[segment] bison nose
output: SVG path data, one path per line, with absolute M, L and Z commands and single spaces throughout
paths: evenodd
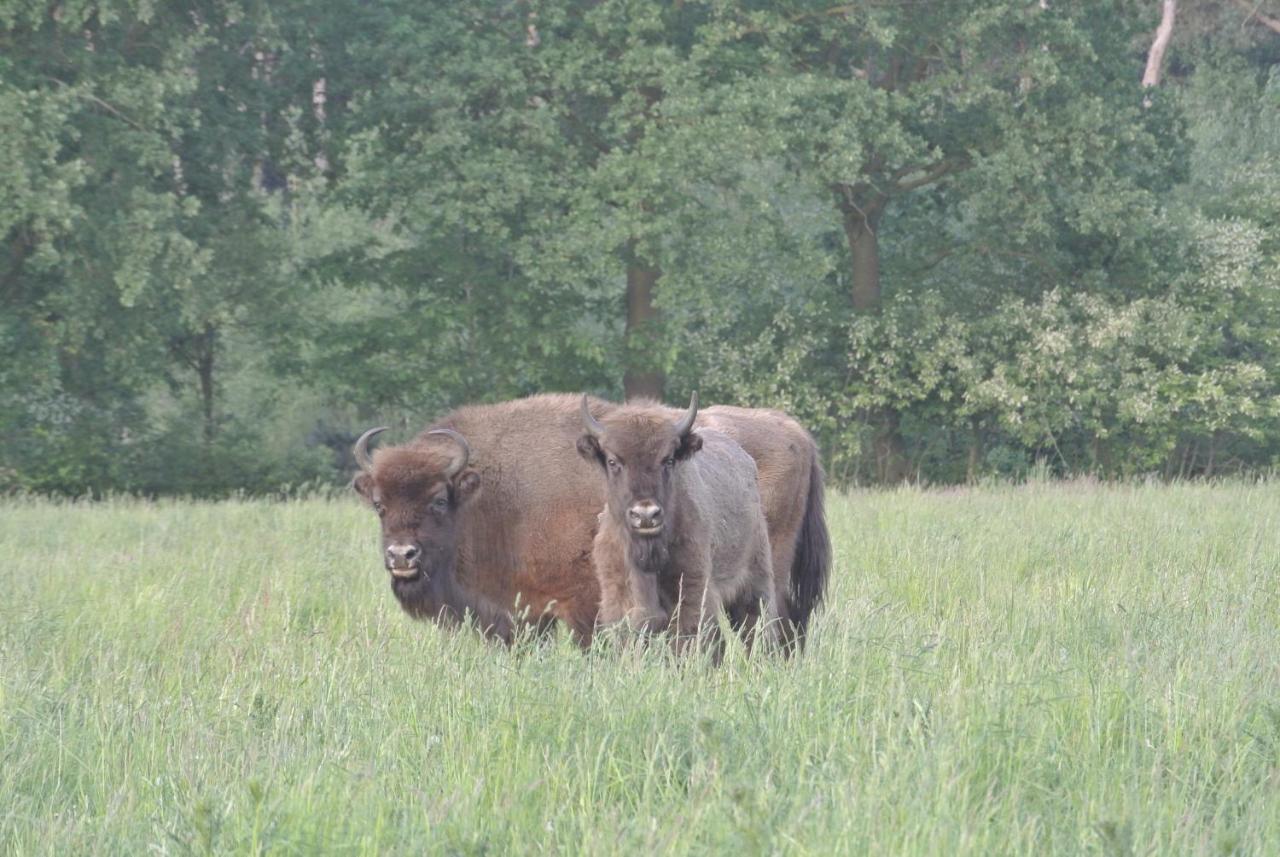
M 644 501 L 633 504 L 628 510 L 628 521 L 632 529 L 639 531 L 652 531 L 662 527 L 662 509 L 657 503 L 650 501 Z
M 420 549 L 416 545 L 406 544 L 393 544 L 386 547 L 386 554 L 388 565 L 393 568 L 406 568 L 412 566 L 420 553 Z

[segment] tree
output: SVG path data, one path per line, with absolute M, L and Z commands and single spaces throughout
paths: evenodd
M 145 400 L 167 387 L 183 401 L 194 392 L 204 453 L 211 456 L 221 421 L 216 406 L 226 336 L 281 308 L 282 246 L 272 204 L 284 142 L 269 123 L 294 96 L 270 80 L 271 51 L 279 47 L 269 14 L 247 14 L 237 5 L 217 2 L 158 9 L 151 4 L 123 2 L 72 9 L 35 4 L 12 11 L 1 23 L 5 59 L 0 104 L 25 148 L 4 186 L 8 256 L 5 298 L 16 311 L 4 342 L 45 375 L 60 404 L 51 412 L 31 388 L 15 402 L 16 459 L 42 463 L 28 469 L 30 486 L 72 489 L 97 482 L 141 486 L 157 454 L 151 443 L 182 420 L 159 425 L 147 419 Z M 98 470 L 67 466 L 61 456 L 96 461 Z M 88 457 L 76 447 L 95 444 L 101 452 Z
M 778 151 L 830 192 L 846 243 L 850 305 L 855 316 L 875 317 L 885 303 L 883 254 L 893 215 L 914 216 L 912 209 L 960 212 L 1000 222 L 983 237 L 987 248 L 1042 237 L 1066 195 L 1076 194 L 1075 211 L 1108 196 L 1117 220 L 1141 194 L 1147 178 L 1129 174 L 1130 164 L 1112 157 L 1132 140 L 1164 162 L 1178 153 L 1162 155 L 1147 144 L 1166 116 L 1144 119 L 1134 108 L 1137 80 L 1123 46 L 1144 22 L 1106 4 L 1085 10 L 1063 5 L 990 2 L 859 6 L 802 2 L 764 7 L 728 2 L 716 4 L 719 40 L 755 54 L 760 74 L 753 78 L 757 121 L 775 130 Z M 907 462 L 893 390 L 863 398 L 884 401 L 861 412 L 875 426 L 873 448 L 878 478 L 894 482 L 906 475 Z M 973 253 L 978 235 L 956 233 L 953 222 L 950 236 L 901 245 L 903 252 L 947 258 L 947 267 L 957 266 L 956 252 Z M 1111 231 L 1113 224 L 1084 224 L 1086 231 Z M 913 285 L 899 281 L 900 300 Z M 980 174 L 982 184 L 961 178 Z
M 203 2 L 178 6 L 123 1 L 84 7 L 18 3 L 0 9 L 0 131 L 12 144 L 0 174 L 0 485 L 62 492 L 114 489 L 215 494 L 235 487 L 266 490 L 334 471 L 318 445 L 345 448 L 356 423 L 387 419 L 406 428 L 457 404 L 556 389 L 677 398 L 699 388 L 705 400 L 787 408 L 818 434 L 838 481 L 957 480 L 1023 472 L 1037 459 L 1058 472 L 1197 474 L 1269 464 L 1277 455 L 1276 181 L 1273 12 L 1231 0 L 1181 0 L 1173 29 L 1157 4 L 812 2 L 527 0 L 516 4 Z M 1161 70 L 1160 86 L 1142 86 L 1143 69 Z
M 711 209 L 699 195 L 712 185 L 724 161 L 706 162 L 714 144 L 675 128 L 686 149 L 673 144 L 672 128 L 688 118 L 689 92 L 707 87 L 708 66 L 692 57 L 697 23 L 706 15 L 699 4 L 596 3 L 562 2 L 515 7 L 478 7 L 459 17 L 453 7 L 392 7 L 369 23 L 378 36 L 349 50 L 357 66 L 397 69 L 397 74 L 357 110 L 367 129 L 355 136 L 337 196 L 368 216 L 370 240 L 344 272 L 380 280 L 379 290 L 423 300 L 395 337 L 399 353 L 441 347 L 469 349 L 481 378 L 432 379 L 436 400 L 500 397 L 552 386 L 616 390 L 620 380 L 623 394 L 661 397 L 674 356 L 661 308 L 697 260 L 689 259 L 682 231 Z M 386 344 L 351 330 L 374 353 Z M 436 354 L 420 362 L 448 365 L 450 357 Z M 422 391 L 423 382 L 405 380 L 404 390 Z

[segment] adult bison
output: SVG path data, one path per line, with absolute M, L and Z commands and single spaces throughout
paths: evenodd
M 490 634 L 509 640 L 515 617 L 541 626 L 560 619 L 585 644 L 592 638 L 599 602 L 599 590 L 591 561 L 592 544 L 605 491 L 593 467 L 578 454 L 575 444 L 582 431 L 581 399 L 568 395 L 542 395 L 493 405 L 465 406 L 447 415 L 406 444 L 368 452 L 368 441 L 382 429 L 366 431 L 355 444 L 355 457 L 362 468 L 353 485 L 381 516 L 385 562 L 396 598 L 411 616 L 455 621 L 469 610 Z M 737 442 L 755 460 L 778 588 L 778 609 L 786 631 L 802 635 L 823 594 L 830 561 L 830 548 L 823 508 L 823 477 L 816 447 L 808 433 L 789 416 L 776 411 L 718 406 L 700 412 L 694 426 L 721 431 Z M 593 400 L 589 411 L 604 419 L 615 405 Z M 666 408 L 673 421 L 683 412 Z
M 585 396 L 581 407 L 585 432 L 578 440 L 578 453 L 595 466 L 606 487 L 606 502 L 593 548 L 593 561 L 601 589 L 600 622 L 605 625 L 622 622 L 639 631 L 674 628 L 678 645 L 704 633 L 715 638 L 715 617 L 723 610 L 752 637 L 761 619 L 769 636 L 777 632 L 776 586 L 754 459 L 724 433 L 710 429 L 693 430 L 698 404 L 695 392 L 688 411 L 674 422 L 664 409 L 647 404 L 617 407 L 601 421 L 591 415 Z

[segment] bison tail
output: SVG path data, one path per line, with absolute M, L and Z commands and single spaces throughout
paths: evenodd
M 803 640 L 810 618 L 823 599 L 832 558 L 832 549 L 824 512 L 824 475 L 816 448 L 813 453 L 806 507 L 797 540 L 791 571 L 791 618 L 796 627 L 798 637 Z

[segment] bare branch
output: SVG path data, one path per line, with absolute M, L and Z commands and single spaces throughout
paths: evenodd
M 1173 34 L 1174 22 L 1176 11 L 1176 0 L 1163 0 L 1161 21 L 1158 27 L 1149 53 L 1147 62 L 1142 79 L 1142 85 L 1146 88 L 1157 86 L 1160 81 L 1164 56 Z
M 78 90 L 66 82 L 55 77 L 46 75 L 46 79 L 50 80 L 62 87 L 72 91 L 76 96 L 92 103 L 102 108 L 134 128 L 143 131 L 149 130 L 140 123 L 131 118 L 109 103 L 90 93 Z
M 915 168 L 905 168 L 895 173 L 893 187 L 895 193 L 904 193 L 931 184 L 950 173 L 959 171 L 968 165 L 968 161 L 965 157 L 955 159 L 945 159 L 927 167 Z M 915 178 L 908 179 L 904 177 L 915 174 Z
M 783 20 L 789 23 L 800 23 L 817 19 L 845 17 L 858 10 L 858 4 L 845 4 L 828 8 L 786 16 Z M 753 35 L 765 32 L 766 28 L 762 26 L 754 25 L 743 27 L 737 31 L 737 36 Z
M 1252 4 L 1246 0 L 1235 0 L 1236 5 L 1249 12 L 1246 21 L 1251 20 L 1280 34 L 1280 19 L 1273 18 L 1259 11 L 1260 4 Z

